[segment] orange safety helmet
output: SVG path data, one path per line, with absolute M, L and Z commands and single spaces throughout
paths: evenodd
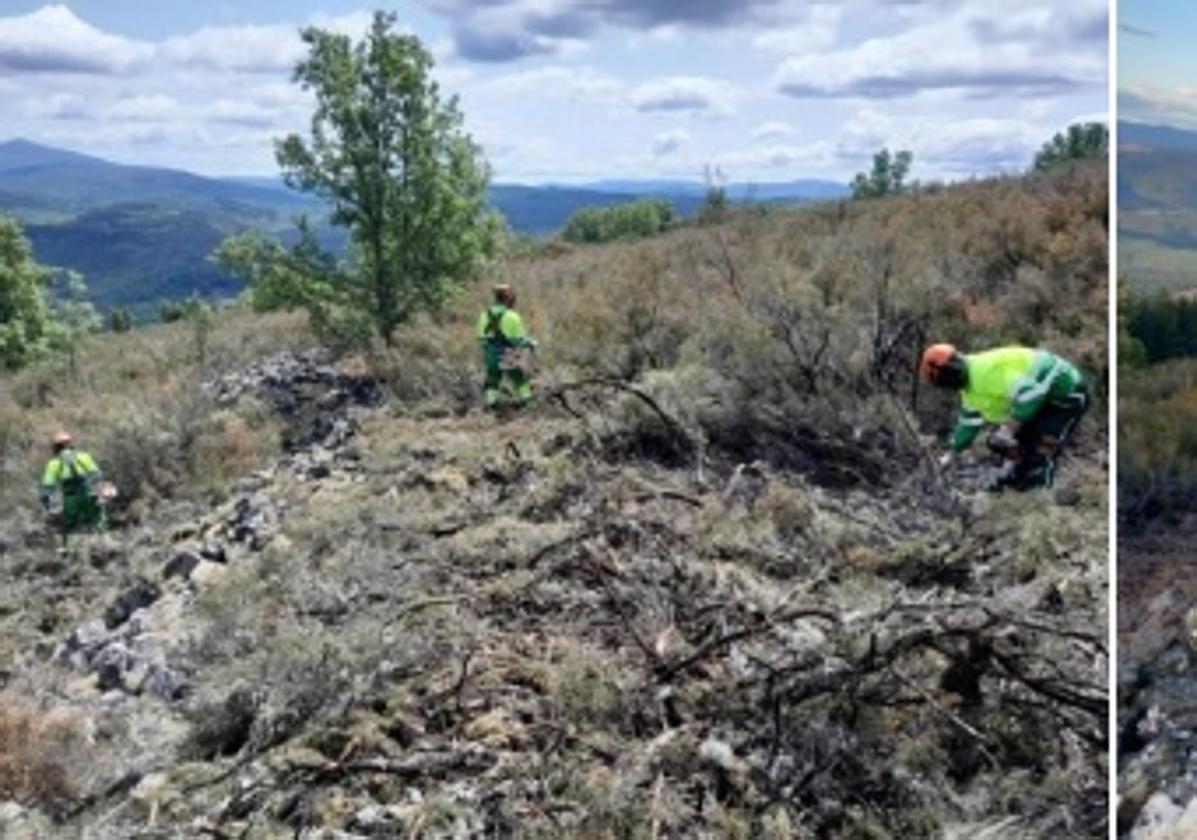
M 494 296 L 497 301 L 505 306 L 510 307 L 514 306 L 516 302 L 516 295 L 514 290 L 510 284 L 504 283 L 494 286 Z
M 963 357 L 952 344 L 941 343 L 928 346 L 921 356 L 920 373 L 924 379 L 937 385 L 959 388 L 966 384 L 966 369 Z
M 53 445 L 55 449 L 61 449 L 71 445 L 72 441 L 72 437 L 67 431 L 58 431 L 53 438 Z

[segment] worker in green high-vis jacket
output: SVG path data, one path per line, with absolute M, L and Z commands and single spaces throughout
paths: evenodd
M 105 511 L 98 498 L 96 490 L 101 478 L 100 468 L 90 454 L 74 448 L 72 438 L 67 432 L 59 432 L 54 436 L 53 443 L 54 454 L 44 468 L 40 486 L 40 499 L 43 510 L 49 512 L 55 491 L 62 490 L 62 511 L 61 524 L 62 550 L 66 550 L 69 537 L 73 532 L 86 528 L 99 531 L 106 528 Z
M 1091 401 L 1081 372 L 1071 362 L 1046 350 L 1012 346 L 966 354 L 949 344 L 936 344 L 925 349 L 920 366 L 921 375 L 933 384 L 961 392 L 960 412 L 949 442 L 950 451 L 945 460 L 968 448 L 987 424 L 998 427 L 989 435 L 989 447 L 1004 456 L 1007 465 L 990 488 L 1024 490 L 1053 485 L 1057 460 Z
M 504 380 L 510 384 L 516 406 L 524 406 L 531 402 L 534 395 L 528 373 L 521 365 L 517 357 L 518 351 L 536 347 L 536 342 L 527 336 L 522 318 L 515 309 L 516 294 L 509 284 L 499 284 L 493 289 L 494 301 L 478 318 L 477 335 L 483 353 L 485 368 L 484 397 L 486 408 L 493 409 L 500 405 Z

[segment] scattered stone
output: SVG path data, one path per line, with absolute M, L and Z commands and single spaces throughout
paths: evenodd
M 140 578 L 130 589 L 123 593 L 104 611 L 104 624 L 111 630 L 123 624 L 138 610 L 150 606 L 161 596 L 161 590 L 154 584 Z
M 224 564 L 228 562 L 227 554 L 223 545 L 216 543 L 205 543 L 199 550 L 200 557 L 208 561 L 215 563 Z
M 163 570 L 163 578 L 168 580 L 175 576 L 187 581 L 197 566 L 204 562 L 204 558 L 190 551 L 182 551 L 175 555 L 166 565 Z
M 1141 810 L 1132 835 L 1132 840 L 1180 840 L 1182 835 L 1175 835 L 1172 830 L 1184 815 L 1184 810 L 1174 803 L 1168 795 L 1162 792 L 1157 792 L 1151 796 Z

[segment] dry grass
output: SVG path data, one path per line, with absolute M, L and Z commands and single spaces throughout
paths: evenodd
M 78 715 L 67 712 L 38 710 L 13 697 L 0 698 L 0 799 L 11 799 L 54 809 L 73 799 L 76 794 L 75 775 L 86 747 L 85 729 Z
M 1079 807 L 1085 781 L 1106 776 L 1095 753 L 1078 768 L 1026 754 L 1025 744 L 1056 746 L 1042 702 L 996 672 L 986 675 L 985 706 L 962 708 L 968 686 L 942 679 L 971 662 L 961 638 L 1010 647 L 1007 660 L 1057 663 L 1067 678 L 1105 670 L 1096 655 L 989 626 L 983 606 L 1022 616 L 1077 559 L 1104 557 L 1099 496 L 1063 511 L 999 510 L 962 535 L 920 496 L 915 448 L 878 392 L 909 400 L 912 359 L 926 338 L 1042 342 L 1082 361 L 1104 342 L 1104 177 L 1097 170 L 1074 177 L 968 184 L 933 195 L 733 217 L 724 227 L 680 229 L 658 239 L 512 258 L 442 314 L 405 327 L 393 348 L 342 361 L 344 371 L 383 376 L 393 398 L 390 410 L 371 412 L 331 475 L 314 481 L 279 473 L 259 494 L 283 512 L 278 536 L 255 554 L 238 546 L 222 576 L 202 575 L 186 608 L 187 651 L 178 654 L 194 686 L 184 705 L 195 725 L 183 753 L 252 759 L 262 798 L 241 800 L 241 773 L 186 798 L 186 818 L 246 807 L 258 823 L 227 822 L 228 832 L 352 827 L 366 805 L 411 836 L 479 832 L 484 811 L 496 835 L 582 837 L 933 838 L 949 823 L 987 824 L 1011 812 Z M 0 476 L 22 492 L 42 455 L 39 426 L 69 422 L 106 466 L 142 486 L 151 518 L 180 515 L 197 535 L 224 522 L 232 503 L 194 521 L 202 504 L 155 506 L 157 496 L 211 495 L 270 455 L 277 429 L 252 400 L 219 408 L 193 395 L 204 376 L 307 339 L 293 317 L 222 322 L 201 371 L 186 329 L 163 328 L 98 342 L 78 401 L 44 369 L 0 380 L 15 401 L 0 410 Z M 677 424 L 674 430 L 636 395 L 603 387 L 570 391 L 573 414 L 553 403 L 509 421 L 475 413 L 481 369 L 473 328 L 491 281 L 514 282 L 530 332 L 543 342 L 541 389 L 592 377 L 615 377 L 651 397 Z M 944 707 L 993 735 L 1003 766 L 993 771 L 966 750 Z M 1101 599 L 1082 595 L 1060 618 L 1100 626 Z M 949 403 L 919 398 L 926 432 L 950 421 Z M 936 575 L 959 562 L 955 548 L 971 554 L 968 580 Z M 281 826 L 301 795 L 311 823 Z M 921 606 L 942 605 L 943 625 L 923 621 Z M 1060 290 L 1052 308 L 1029 305 L 1047 288 Z M 156 541 L 145 538 L 145 566 L 159 563 Z M 390 761 L 391 779 L 369 772 L 372 760 Z M 1090 720 L 1077 714 L 1061 723 L 1087 733 Z M 1043 836 L 1089 837 L 1086 826 Z M 1006 725 L 1001 710 L 1029 721 Z
M 186 324 L 159 325 L 122 334 L 106 334 L 92 338 L 80 357 L 78 376 L 73 380 L 55 363 L 0 377 L 0 504 L 30 507 L 34 500 L 29 490 L 49 454 L 46 440 L 55 429 L 68 429 L 117 484 L 127 505 L 148 492 L 151 496 L 204 493 L 246 471 L 277 450 L 277 430 L 260 405 L 246 404 L 221 413 L 199 391 L 199 383 L 224 371 L 246 366 L 254 360 L 289 347 L 310 346 L 311 340 L 303 319 L 293 315 L 260 316 L 229 310 L 209 336 L 205 364 L 201 364 Z
M 514 256 L 436 319 L 424 319 L 403 332 L 395 349 L 374 356 L 376 368 L 408 410 L 418 414 L 463 412 L 478 404 L 481 369 L 473 329 L 492 282 L 513 282 L 530 332 L 541 341 L 539 385 L 543 393 L 560 384 L 598 376 L 635 382 L 657 399 L 697 444 L 745 461 L 769 452 L 791 468 L 827 453 L 779 449 L 779 439 L 803 433 L 807 426 L 834 436 L 852 435 L 885 450 L 885 461 L 904 451 L 903 468 L 913 468 L 913 453 L 885 399 L 870 399 L 888 393 L 909 402 L 915 358 L 925 341 L 952 340 L 969 350 L 1016 342 L 1048 347 L 1080 363 L 1099 393 L 1106 374 L 1106 176 L 1101 167 L 1080 167 L 1060 175 L 984 181 L 882 202 L 832 203 L 794 211 L 744 212 L 716 228 L 682 228 L 652 240 L 566 249 L 551 255 Z M 681 458 L 662 437 L 659 422 L 634 399 L 604 404 L 605 440 L 616 455 Z M 924 424 L 945 428 L 952 411 L 943 395 L 922 394 L 915 412 Z M 1087 421 L 1090 428 L 1104 426 L 1100 404 Z

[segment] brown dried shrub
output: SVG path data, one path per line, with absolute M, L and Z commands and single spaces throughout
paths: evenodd
M 75 713 L 58 710 L 44 711 L 33 708 L 11 698 L 0 699 L 0 798 L 55 808 L 74 800 L 78 794 L 74 768 L 79 767 L 81 754 L 86 750 L 87 740 L 83 723 Z

